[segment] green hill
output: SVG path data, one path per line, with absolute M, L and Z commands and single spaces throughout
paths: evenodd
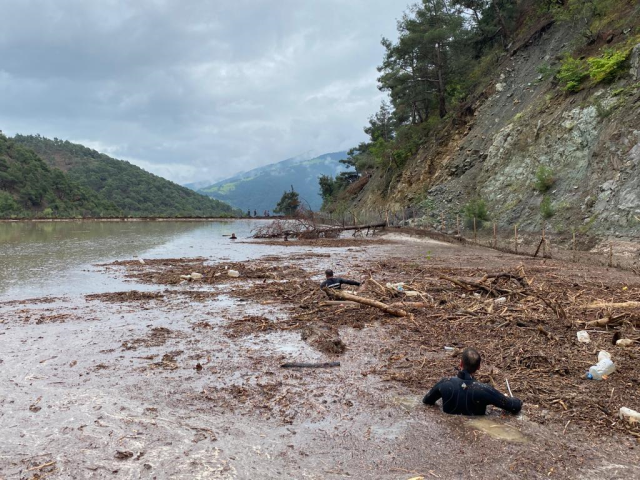
M 22 146 L 0 134 L 0 218 L 65 217 L 102 216 L 117 216 L 122 213 L 116 206 L 96 193 L 72 180 L 61 170 L 50 167 L 31 150 Z
M 252 170 L 235 176 L 199 190 L 202 193 L 226 202 L 244 211 L 249 210 L 257 210 L 260 215 L 265 210 L 272 211 L 280 199 L 284 191 L 293 187 L 300 194 L 300 198 L 314 210 L 318 210 L 322 203 L 318 181 L 318 177 L 322 175 L 334 176 L 344 169 L 344 165 L 340 164 L 340 160 L 347 158 L 346 152 L 335 152 L 304 160 L 297 158 L 289 159 Z
M 98 193 L 101 197 L 117 206 L 125 216 L 156 217 L 208 217 L 233 216 L 240 212 L 234 212 L 230 206 L 220 201 L 212 199 L 148 172 L 126 161 L 118 160 L 81 145 L 58 139 L 51 140 L 38 135 L 16 135 L 13 141 L 33 150 L 48 164 L 67 173 L 70 179 Z

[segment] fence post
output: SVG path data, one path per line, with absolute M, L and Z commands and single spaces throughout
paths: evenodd
M 477 244 L 477 231 L 476 222 L 476 218 L 474 215 L 473 221 L 474 239 L 474 243 Z
M 515 250 L 514 248 L 516 255 L 518 252 L 518 228 L 516 223 L 514 226 L 514 242 Z

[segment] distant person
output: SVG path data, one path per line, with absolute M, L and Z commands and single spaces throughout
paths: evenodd
M 254 217 L 257 217 L 257 212 L 254 208 Z
M 349 280 L 338 277 L 334 277 L 334 272 L 330 269 L 325 271 L 326 280 L 320 284 L 320 288 L 341 289 L 341 285 L 345 284 L 348 285 L 360 286 L 361 283 L 353 280 Z
M 423 404 L 434 405 L 438 399 L 442 399 L 442 408 L 445 413 L 459 415 L 485 415 L 487 406 L 492 405 L 514 414 L 520 412 L 522 405 L 522 400 L 507 397 L 488 384 L 480 383 L 471 376 L 480 369 L 481 357 L 478 351 L 473 348 L 468 348 L 463 351 L 460 365 L 461 369 L 456 377 L 442 379 L 427 393 L 423 400 Z
M 237 238 L 235 234 L 236 233 L 232 233 L 230 239 L 232 240 L 236 240 Z
M 247 217 L 251 217 L 251 213 L 250 210 L 247 210 Z

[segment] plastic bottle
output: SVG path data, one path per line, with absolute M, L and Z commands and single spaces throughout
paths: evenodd
M 598 380 L 602 380 L 605 376 L 609 375 L 615 371 L 615 365 L 611 359 L 611 357 L 609 353 L 605 351 L 600 351 L 598 357 L 598 363 L 590 368 L 587 374 L 588 379 Z

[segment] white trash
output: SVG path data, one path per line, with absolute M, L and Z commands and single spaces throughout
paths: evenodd
M 630 409 L 626 407 L 621 407 L 619 413 L 619 418 L 627 421 L 630 423 L 635 423 L 640 422 L 640 412 Z
M 184 280 L 189 281 L 191 280 L 191 275 L 181 275 L 180 278 Z
M 577 332 L 577 336 L 578 342 L 583 343 L 590 343 L 590 337 L 588 332 L 584 330 Z
M 591 366 L 587 375 L 587 379 L 600 380 L 614 372 L 616 368 L 613 362 L 609 353 L 605 351 L 600 351 L 598 357 L 598 364 Z
M 199 273 L 193 272 L 192 271 L 191 275 L 190 275 L 193 280 L 199 280 L 203 278 L 203 275 Z
M 235 270 L 229 269 L 227 272 L 228 276 L 231 277 L 236 278 L 240 276 L 240 274 L 239 272 Z
M 498 305 L 506 303 L 507 299 L 505 297 L 502 297 L 495 299 L 494 302 L 497 306 Z
M 634 340 L 630 339 L 620 339 L 616 341 L 616 346 L 623 347 L 628 347 L 633 345 L 634 344 Z

